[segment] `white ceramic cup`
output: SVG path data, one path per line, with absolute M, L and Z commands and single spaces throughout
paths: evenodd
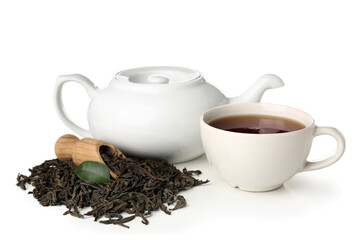
M 215 167 L 223 178 L 232 186 L 240 188 L 241 190 L 257 192 L 274 190 L 280 187 L 285 182 L 297 173 L 305 171 L 317 170 L 331 165 L 340 159 L 344 152 L 345 148 L 345 140 L 341 132 L 334 128 L 330 127 L 320 127 L 316 126 L 312 117 L 303 111 L 294 108 L 281 105 L 258 103 L 243 103 L 226 105 L 214 108 L 204 113 L 200 120 L 201 137 L 205 152 L 209 162 Z M 301 123 L 306 126 L 303 129 L 284 133 L 262 134 L 255 134 L 232 132 L 216 128 L 209 125 L 212 120 L 235 115 L 265 115 L 281 117 L 291 119 Z M 324 134 L 330 135 L 335 138 L 337 142 L 337 148 L 335 154 L 325 159 L 318 162 L 312 162 L 306 161 L 312 145 L 313 138 Z

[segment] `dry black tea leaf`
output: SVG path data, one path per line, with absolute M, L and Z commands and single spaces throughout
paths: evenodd
M 30 169 L 30 176 L 19 174 L 17 178 L 17 186 L 25 190 L 27 184 L 31 184 L 34 188 L 30 193 L 44 206 L 50 206 L 65 205 L 68 210 L 63 214 L 83 218 L 84 216 L 92 216 L 94 220 L 104 224 L 112 224 L 127 227 L 126 223 L 138 217 L 144 225 L 149 223 L 147 218 L 152 212 L 159 209 L 168 214 L 172 211 L 186 206 L 186 200 L 178 192 L 209 182 L 196 179 L 192 176 L 202 173 L 199 171 L 188 171 L 187 169 L 179 170 L 174 166 L 161 160 L 151 159 L 123 158 L 108 155 L 100 149 L 101 155 L 106 165 L 119 177 L 113 182 L 106 182 L 101 184 L 85 181 L 79 178 L 74 172 L 75 166 L 72 161 L 68 162 L 63 162 L 57 159 L 48 160 L 41 164 Z M 81 210 L 86 207 L 91 207 L 90 211 L 82 214 Z M 175 205 L 172 209 L 168 209 L 166 205 L 171 205 Z

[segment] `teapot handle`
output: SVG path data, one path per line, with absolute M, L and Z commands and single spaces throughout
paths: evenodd
M 76 82 L 83 86 L 85 89 L 89 97 L 92 98 L 98 89 L 89 79 L 82 75 L 78 74 L 72 74 L 68 75 L 62 75 L 58 77 L 55 85 L 54 94 L 54 100 L 55 108 L 60 118 L 64 123 L 67 127 L 68 127 L 73 131 L 83 137 L 91 137 L 91 135 L 90 131 L 80 127 L 72 121 L 70 119 L 67 115 L 63 105 L 62 96 L 62 89 L 65 83 L 71 81 Z

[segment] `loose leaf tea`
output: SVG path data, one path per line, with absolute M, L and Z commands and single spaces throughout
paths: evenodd
M 168 214 L 172 211 L 183 207 L 187 204 L 184 197 L 178 194 L 178 192 L 209 182 L 196 179 L 191 175 L 202 173 L 199 171 L 189 171 L 185 168 L 181 171 L 174 166 L 160 160 L 150 159 L 143 159 L 116 157 L 108 155 L 100 149 L 103 160 L 110 169 L 119 176 L 114 182 L 107 182 L 102 184 L 87 182 L 77 177 L 73 170 L 76 168 L 72 161 L 67 162 L 63 162 L 57 159 L 49 160 L 28 170 L 31 172 L 30 176 L 19 174 L 17 178 L 17 185 L 24 190 L 26 189 L 26 183 L 31 184 L 35 188 L 30 193 L 44 206 L 50 206 L 65 205 L 68 209 L 63 215 L 69 214 L 76 217 L 93 216 L 96 222 L 101 218 L 107 218 L 98 222 L 105 224 L 114 224 L 127 227 L 126 223 L 139 216 L 143 224 L 149 224 L 147 217 L 154 211 L 159 209 Z M 81 213 L 81 209 L 89 206 L 91 210 L 85 213 Z M 165 204 L 169 205 L 174 204 L 174 208 L 168 209 Z
M 74 169 L 74 172 L 79 178 L 88 182 L 99 183 L 105 183 L 112 180 L 110 178 L 110 173 L 108 169 L 104 164 L 94 161 L 86 161 L 82 163 L 79 166 Z

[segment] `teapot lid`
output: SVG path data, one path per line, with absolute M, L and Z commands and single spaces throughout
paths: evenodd
M 127 70 L 123 70 L 115 75 L 115 79 L 119 81 L 134 83 L 141 84 L 164 84 L 166 85 L 192 81 L 201 78 L 201 73 L 195 70 L 190 69 L 181 67 L 165 66 L 159 66 L 157 67 L 147 67 L 135 68 Z

